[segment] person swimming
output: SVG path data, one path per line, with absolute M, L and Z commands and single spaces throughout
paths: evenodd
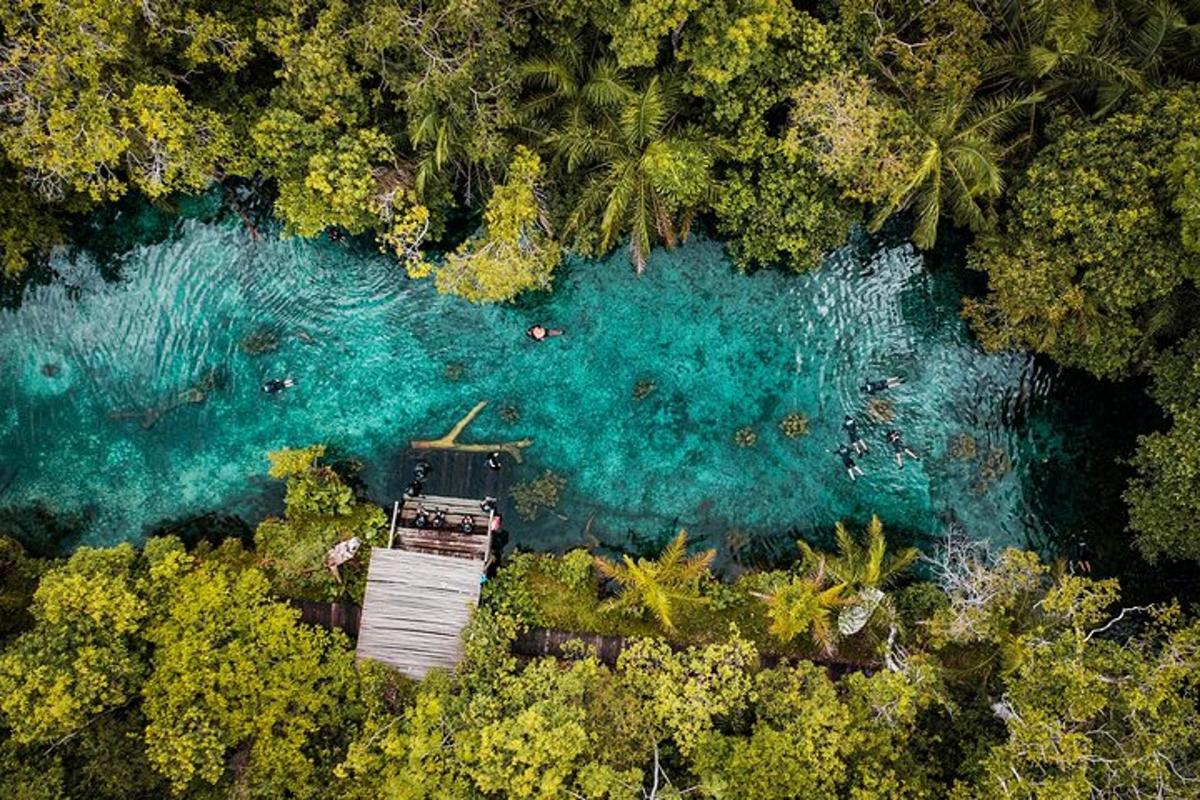
M 501 451 L 493 451 L 487 455 L 486 465 L 493 471 L 498 471 L 502 468 Z
M 543 341 L 547 338 L 565 335 L 563 329 L 549 329 L 540 324 L 535 324 L 526 330 L 526 335 L 533 340 L 538 342 Z
M 853 457 L 853 451 L 848 445 L 842 445 L 833 452 L 841 457 L 843 464 L 847 471 L 849 477 L 852 481 L 856 480 L 856 475 L 861 476 L 865 474 L 862 469 L 858 467 Z
M 904 383 L 904 379 L 896 375 L 878 380 L 869 380 L 859 388 L 867 394 L 872 394 L 896 387 Z
M 903 458 L 906 454 L 915 460 L 919 460 L 919 456 L 904 442 L 901 432 L 895 429 L 891 429 L 886 435 L 887 440 L 891 445 L 899 468 L 903 470 Z
M 282 379 L 270 379 L 262 384 L 262 391 L 269 394 L 273 394 L 288 388 L 292 388 L 296 385 L 294 380 L 290 377 Z
M 850 415 L 845 415 L 842 427 L 846 431 L 850 445 L 856 454 L 863 454 L 869 451 L 867 444 L 858 431 L 856 420 Z

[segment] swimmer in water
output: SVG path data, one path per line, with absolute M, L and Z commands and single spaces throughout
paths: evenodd
M 561 336 L 565 333 L 560 329 L 548 329 L 540 324 L 535 324 L 526 331 L 526 335 L 535 341 L 541 342 L 547 338 Z
M 502 466 L 501 454 L 500 451 L 494 451 L 488 454 L 486 463 L 489 468 L 494 471 L 499 471 Z
M 872 394 L 896 387 L 904 383 L 903 378 L 896 376 L 891 376 L 884 379 L 869 381 L 860 387 L 862 391 L 868 394 Z
M 869 448 L 859 432 L 857 426 L 856 420 L 850 415 L 845 415 L 842 427 L 846 432 L 849 440 L 849 444 L 856 454 L 864 454 L 868 452 Z
M 886 437 L 893 449 L 898 467 L 903 470 L 903 456 L 907 455 L 915 460 L 919 460 L 919 456 L 904 442 L 902 435 L 898 430 L 893 429 L 887 432 Z
M 863 471 L 856 463 L 853 458 L 853 450 L 846 445 L 841 445 L 838 449 L 833 452 L 841 457 L 843 464 L 847 471 L 849 477 L 852 481 L 856 480 L 856 476 L 860 476 L 865 475 Z
M 284 379 L 272 379 L 268 380 L 262 384 L 262 391 L 269 394 L 273 394 L 288 388 L 292 388 L 296 385 L 294 380 L 289 377 Z

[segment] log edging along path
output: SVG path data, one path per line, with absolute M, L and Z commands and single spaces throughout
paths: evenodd
M 600 661 L 614 667 L 620 655 L 629 646 L 630 640 L 624 637 L 590 633 L 581 633 L 526 625 L 518 634 L 510 646 L 510 652 L 515 655 L 530 658 L 548 656 L 564 659 L 574 658 L 575 647 L 571 643 L 580 643 Z M 301 621 L 329 629 L 338 628 L 352 638 L 357 638 L 361 616 L 361 607 L 351 603 L 332 603 L 294 599 L 289 603 L 301 612 Z M 799 657 L 773 653 L 761 653 L 760 664 L 764 667 L 774 667 L 781 663 L 811 662 L 825 668 L 830 677 L 835 679 L 853 672 L 874 672 L 882 667 L 879 662 L 844 659 L 831 656 Z M 687 646 L 672 644 L 673 649 L 683 649 Z

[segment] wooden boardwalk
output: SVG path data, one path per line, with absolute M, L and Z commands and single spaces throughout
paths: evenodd
M 397 549 L 373 548 L 371 555 L 357 646 L 357 656 L 383 662 L 400 670 L 418 680 L 433 668 L 452 669 L 461 657 L 461 634 L 478 602 L 484 563 L 479 559 Z

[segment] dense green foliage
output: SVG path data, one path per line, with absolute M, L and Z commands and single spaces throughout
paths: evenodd
M 288 797 L 477 800 L 508 798 L 883 798 L 1190 797 L 1200 776 L 1200 627 L 1173 607 L 1120 611 L 1117 583 L 1054 574 L 1031 554 L 1009 550 L 996 558 L 951 539 L 932 561 L 935 581 L 890 589 L 863 630 L 843 637 L 829 621 L 838 648 L 858 643 L 851 670 L 838 679 L 801 656 L 827 645 L 808 625 L 767 627 L 775 602 L 808 607 L 789 586 L 808 586 L 855 600 L 898 579 L 912 554 L 887 551 L 878 521 L 860 538 L 841 528 L 835 554 L 809 549 L 791 571 L 747 574 L 730 586 L 707 573 L 708 554 L 687 557 L 681 536 L 659 558 L 612 565 L 580 550 L 562 557 L 521 555 L 503 569 L 464 635 L 465 662 L 453 676 L 434 672 L 418 685 L 373 663 L 353 664 L 345 637 L 301 624 L 257 564 L 262 557 L 231 542 L 187 552 L 175 538 L 151 539 L 144 548 L 81 549 L 68 560 L 11 573 L 18 598 L 24 576 L 42 574 L 20 632 L 0 644 L 0 796 L 18 798 Z M 615 663 L 603 663 L 583 645 L 566 647 L 569 657 L 519 660 L 508 653 L 515 632 L 530 622 L 631 635 Z M 312 469 L 315 449 L 276 455 L 277 470 Z M 671 597 L 679 610 L 670 623 L 638 610 L 658 610 L 657 596 Z M 606 573 L 621 581 L 609 600 L 600 593 Z M 8 563 L 29 561 L 7 541 Z

